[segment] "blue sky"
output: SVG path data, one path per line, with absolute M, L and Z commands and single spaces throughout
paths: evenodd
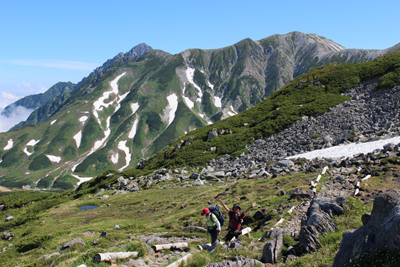
M 245 38 L 257 40 L 276 34 L 283 34 L 293 31 L 319 34 L 349 48 L 380 49 L 388 48 L 400 42 L 400 0 L 380 1 L 243 1 L 232 0 L 228 1 L 180 1 L 176 0 L 162 1 L 121 1 L 64 0 L 56 1 L 21 1 L 0 0 L 0 109 L 26 95 L 42 92 L 58 81 L 68 81 L 77 82 L 90 73 L 93 69 L 120 52 L 126 52 L 139 43 L 146 43 L 154 48 L 174 54 L 190 48 L 208 49 L 229 46 Z

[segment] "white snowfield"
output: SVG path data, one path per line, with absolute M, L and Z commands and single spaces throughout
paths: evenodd
M 168 104 L 164 110 L 163 120 L 167 123 L 167 127 L 173 122 L 178 105 L 178 96 L 174 93 L 168 96 L 167 97 Z
M 27 149 L 27 148 L 26 146 L 23 150 L 23 151 L 28 157 L 33 154 L 33 152 L 29 152 Z
M 34 146 L 38 143 L 39 143 L 41 139 L 37 140 L 33 139 L 29 141 L 26 145 L 27 146 Z
M 400 143 L 400 136 L 397 137 L 362 143 L 354 143 L 343 145 L 336 146 L 324 149 L 316 150 L 309 152 L 288 157 L 285 159 L 303 158 L 310 159 L 319 158 L 317 157 L 324 158 L 330 158 L 334 159 L 352 157 L 357 154 L 362 153 L 366 154 L 372 152 L 377 149 L 381 149 L 387 144 L 396 144 Z
M 184 100 L 184 101 L 189 108 L 192 109 L 193 109 L 194 105 L 194 102 L 189 99 L 189 98 L 185 96 L 186 84 L 184 83 L 183 85 L 182 96 Z
M 101 140 L 97 140 L 89 153 L 84 157 L 79 159 L 71 168 L 71 172 L 73 173 L 78 165 L 84 161 L 86 157 L 92 154 L 105 145 L 111 133 L 110 124 L 111 116 L 116 112 L 117 112 L 120 107 L 120 103 L 129 93 L 129 91 L 122 95 L 119 94 L 118 86 L 118 82 L 120 78 L 126 74 L 126 71 L 118 76 L 110 82 L 111 91 L 104 92 L 102 96 L 97 100 L 93 104 L 93 114 L 96 118 L 96 119 L 100 126 L 104 131 L 104 136 Z M 111 105 L 115 106 L 114 113 L 106 118 L 106 124 L 105 131 L 102 125 L 97 111 L 101 111 L 105 108 L 107 108 Z M 94 177 L 81 177 L 74 174 L 70 174 L 79 180 L 78 186 L 82 183 L 90 180 Z M 112 93 L 116 96 L 112 100 L 105 103 L 106 100 L 108 100 Z M 79 136 L 75 135 L 74 138 L 76 140 L 80 140 Z M 136 106 L 131 105 L 132 111 Z
M 119 159 L 119 155 L 120 154 L 116 153 L 112 155 L 111 156 L 111 161 L 113 164 L 117 164 Z
M 133 139 L 135 137 L 137 130 L 137 128 L 139 120 L 139 116 L 137 116 L 128 135 L 129 140 L 130 139 Z
M 230 110 L 227 112 L 229 116 L 233 116 L 238 114 L 237 113 L 234 109 L 232 105 L 230 106 Z
M 78 186 L 84 182 L 91 180 L 93 177 L 81 177 L 77 175 L 71 173 L 71 175 L 79 180 L 78 184 L 77 182 L 77 186 Z
M 88 119 L 88 116 L 83 116 L 79 118 L 79 120 L 82 124 L 83 123 Z
M 138 103 L 131 103 L 130 106 L 132 110 L 132 115 L 136 113 L 136 112 L 139 108 L 140 107 Z
M 52 121 L 51 120 L 50 125 L 53 125 L 57 120 L 58 119 Z
M 33 153 L 34 152 L 29 152 L 27 148 L 29 146 L 34 146 L 38 143 L 40 142 L 40 138 L 39 140 L 31 139 L 26 145 L 24 149 L 23 150 L 24 153 L 28 156 L 32 155 Z
M 52 155 L 45 154 L 46 158 L 47 156 L 48 158 L 51 162 L 58 163 L 61 161 L 61 157 L 56 156 Z
M 124 170 L 127 166 L 128 167 L 131 161 L 131 155 L 129 151 L 129 148 L 126 146 L 127 140 L 123 141 L 120 141 L 118 144 L 118 148 L 123 151 L 124 151 L 125 155 L 125 162 L 126 164 L 118 170 L 120 171 Z
M 219 108 L 223 107 L 222 106 L 222 99 L 220 97 L 214 96 L 214 105 Z
M 5 150 L 10 150 L 13 146 L 13 139 L 9 139 L 7 142 L 7 145 L 2 149 Z
M 125 72 L 118 76 L 110 82 L 111 91 L 104 92 L 102 96 L 98 100 L 93 103 L 94 108 L 93 113 L 99 124 L 101 128 L 102 125 L 97 112 L 103 110 L 103 108 L 107 108 L 111 105 L 115 104 L 117 105 L 115 109 L 114 113 L 117 112 L 120 107 L 120 102 L 130 93 L 128 92 L 122 95 L 119 95 L 118 86 L 118 80 L 127 73 Z M 103 146 L 108 139 L 111 132 L 110 128 L 110 124 L 111 114 L 106 120 L 106 128 L 104 131 L 104 138 L 100 140 L 96 141 L 89 155 L 93 153 Z M 115 99 L 107 103 L 103 102 L 108 99 L 113 92 L 115 95 Z
M 75 135 L 72 137 L 75 139 L 77 148 L 79 148 L 81 143 L 82 133 L 82 131 L 80 131 Z
M 203 94 L 200 87 L 196 84 L 194 82 L 194 75 L 195 69 L 190 67 L 186 69 L 186 75 L 188 80 L 194 87 L 198 92 L 198 96 L 199 96 L 197 100 L 195 101 L 201 103 L 201 101 Z

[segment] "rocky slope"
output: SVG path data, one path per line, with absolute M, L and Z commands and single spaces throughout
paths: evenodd
M 51 187 L 70 188 L 79 181 L 86 180 L 80 176 L 90 177 L 109 169 L 124 170 L 134 166 L 144 157 L 150 156 L 167 146 L 169 141 L 193 130 L 248 109 L 301 73 L 328 62 L 328 57 L 335 61 L 339 59 L 332 56 L 345 51 L 342 47 L 327 39 L 316 35 L 294 32 L 284 35 L 276 35 L 257 41 L 246 39 L 232 46 L 220 49 L 208 50 L 193 49 L 174 55 L 141 44 L 125 54 L 120 54 L 97 69 L 88 77 L 80 82 L 70 97 L 63 95 L 47 103 L 32 114 L 29 120 L 42 123 L 34 125 L 29 125 L 0 135 L 0 177 L 0 181 L 3 185 L 20 187 L 27 184 L 33 187 L 47 188 Z M 339 56 L 341 61 L 363 62 L 389 51 L 376 51 L 358 50 Z

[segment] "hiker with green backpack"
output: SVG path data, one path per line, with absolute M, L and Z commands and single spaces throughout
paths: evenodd
M 220 235 L 221 231 L 221 226 L 220 222 L 217 217 L 213 212 L 211 212 L 209 208 L 204 208 L 202 213 L 201 214 L 202 216 L 206 216 L 207 222 L 207 230 L 209 234 L 210 232 L 211 238 L 211 245 L 214 246 L 217 244 L 218 236 Z

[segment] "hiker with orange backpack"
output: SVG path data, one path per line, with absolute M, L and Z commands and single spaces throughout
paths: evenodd
M 240 208 L 239 204 L 234 204 L 232 210 L 231 210 L 223 203 L 222 199 L 219 199 L 219 201 L 228 213 L 229 217 L 229 224 L 228 233 L 224 238 L 226 242 L 229 242 L 234 237 L 238 239 L 238 238 L 241 233 L 242 227 L 242 222 L 247 212 L 248 212 L 257 205 L 254 201 L 251 206 L 243 212 L 241 212 L 241 208 Z

